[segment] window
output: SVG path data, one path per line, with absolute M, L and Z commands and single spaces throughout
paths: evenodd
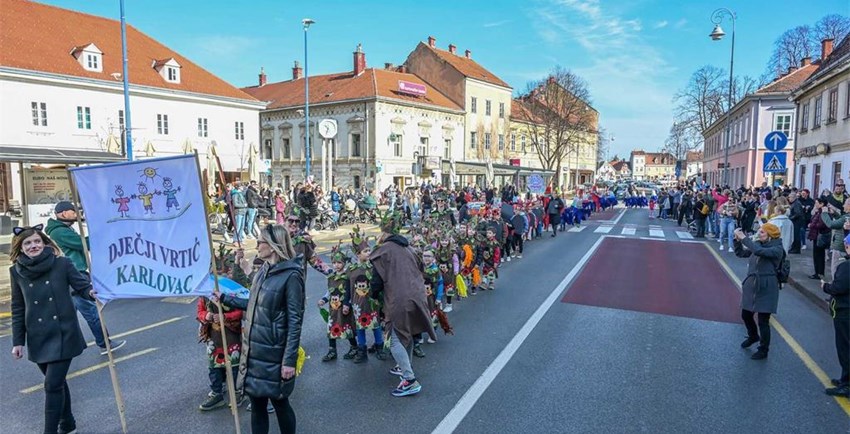
M 282 158 L 289 159 L 291 158 L 291 152 L 290 139 L 288 138 L 284 138 L 280 141 L 282 141 L 282 148 L 283 154 Z
M 356 175 L 354 176 L 353 177 L 353 181 L 354 187 L 355 189 L 359 189 L 361 186 L 361 180 L 360 176 Z
M 505 144 L 505 138 L 503 134 L 499 134 L 498 137 L 498 148 L 500 151 L 504 150 Z
M 510 144 L 510 150 L 512 151 L 516 151 L 516 133 L 511 133 Z
M 822 114 L 822 96 L 818 96 L 815 100 L 814 112 L 813 129 L 819 128 L 821 124 Z
M 471 105 L 470 109 L 471 113 L 477 113 L 477 97 L 471 97 Z
M 47 126 L 47 108 L 46 103 L 42 102 L 31 102 L 32 116 L 32 122 L 34 126 Z
M 485 133 L 485 137 L 484 148 L 485 150 L 489 150 L 491 146 L 491 133 Z
M 272 139 L 266 139 L 263 146 L 262 151 L 259 157 L 264 160 L 271 160 L 273 157 L 273 143 Z
M 86 129 L 91 130 L 91 120 L 90 107 L 77 106 L 77 121 L 78 129 Z
M 350 145 L 350 149 L 351 157 L 361 157 L 361 136 L 358 132 L 358 134 L 351 134 Z
M 158 134 L 163 135 L 168 135 L 168 114 L 157 114 L 157 130 Z
M 748 138 L 749 136 L 748 131 L 749 117 L 745 117 L 743 120 L 743 124 L 742 137 L 743 142 L 746 143 L 748 142 Z
M 208 125 L 207 118 L 198 118 L 198 137 L 208 137 Z
M 501 102 L 499 104 L 499 118 L 504 118 L 505 116 L 505 103 Z
M 419 156 L 427 156 L 429 148 L 428 150 L 429 138 L 427 137 L 420 137 L 420 144 L 418 150 Z
M 841 178 L 842 162 L 840 161 L 834 161 L 833 164 L 832 171 L 833 169 L 832 178 L 832 186 L 835 186 Z
M 813 196 L 820 196 L 820 190 L 821 164 L 813 164 L 813 183 L 812 187 L 813 191 Z
M 122 146 L 124 146 L 126 137 L 125 124 L 124 110 L 119 110 L 118 113 L 118 122 L 120 138 Z
M 806 188 L 806 184 L 805 180 L 806 176 L 806 165 L 801 165 L 800 167 L 799 180 L 798 188 L 802 189 Z M 815 191 L 814 190 L 813 194 L 816 198 L 819 194 L 819 192 Z
M 444 158 L 447 159 L 451 159 L 451 140 L 447 138 L 444 142 Z
M 526 152 L 526 134 L 523 133 L 521 136 L 521 149 L 524 155 Z
M 478 144 L 477 139 L 478 141 L 477 132 L 472 131 L 474 132 L 470 132 L 470 148 L 472 149 L 476 149 Z
M 485 103 L 485 116 L 490 116 L 491 114 L 491 102 L 490 100 L 486 100 Z
M 100 71 L 100 66 L 99 55 L 90 53 L 86 55 L 86 69 L 94 71 Z
M 828 99 L 828 114 L 827 123 L 831 123 L 836 121 L 837 117 L 838 107 L 838 90 L 837 86 L 829 90 Z
M 181 82 L 180 81 L 179 69 L 175 67 L 169 66 L 167 67 L 166 68 L 166 77 L 167 81 L 177 83 Z
M 402 157 L 402 149 L 403 151 L 402 142 L 403 136 L 398 134 L 393 137 L 395 137 L 394 144 L 394 156 L 397 157 Z
M 239 121 L 235 122 L 235 139 L 238 140 L 244 140 L 244 123 L 242 122 L 237 122 Z
M 285 175 L 284 178 L 284 185 L 285 191 L 290 191 L 291 187 L 291 178 L 289 175 Z
M 800 122 L 800 131 L 805 133 L 808 129 L 809 117 L 809 102 L 805 102 L 807 103 L 802 107 L 802 112 Z
M 788 137 L 790 137 L 791 121 L 792 114 L 776 114 L 774 117 L 774 125 L 773 130 L 782 132 Z

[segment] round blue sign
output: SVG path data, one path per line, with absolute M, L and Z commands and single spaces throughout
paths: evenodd
M 766 148 L 771 151 L 775 152 L 783 150 L 787 146 L 788 138 L 786 134 L 781 131 L 772 131 L 766 135 L 764 142 Z

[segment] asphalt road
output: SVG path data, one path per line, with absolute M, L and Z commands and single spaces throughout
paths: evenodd
M 544 432 L 766 432 L 837 433 L 850 429 L 850 403 L 823 395 L 825 374 L 838 375 L 831 322 L 824 312 L 790 288 L 783 291 L 774 327 L 770 358 L 762 362 L 749 360 L 750 351 L 737 347 L 744 336 L 743 326 L 723 319 L 699 319 L 670 293 L 716 290 L 728 308 L 729 291 L 737 288 L 715 258 L 719 257 L 739 279 L 745 271 L 745 262 L 728 253 L 716 254 L 717 243 L 696 242 L 667 222 L 647 219 L 646 210 L 618 210 L 595 216 L 583 229 L 526 243 L 525 258 L 503 264 L 496 290 L 457 302 L 450 318 L 457 335 L 445 337 L 440 330 L 438 343 L 424 346 L 427 356 L 413 363 L 424 390 L 417 396 L 399 399 L 389 393 L 398 381 L 386 372 L 394 364 L 373 359 L 359 366 L 343 360 L 321 363 L 328 342 L 315 303 L 324 290 L 324 277 L 311 270 L 308 276 L 308 306 L 302 343 L 310 356 L 292 398 L 300 432 L 352 433 L 441 432 L 483 433 Z M 127 333 L 128 344 L 115 354 L 131 433 L 192 433 L 233 432 L 233 420 L 227 408 L 205 413 L 196 410 L 208 391 L 205 348 L 197 342 L 196 305 L 148 300 L 113 302 L 104 310 L 112 335 Z M 34 363 L 11 360 L 9 336 L 0 338 L 0 433 L 38 432 L 42 419 L 43 391 L 37 388 L 43 378 Z M 73 361 L 71 371 L 80 375 L 69 380 L 80 434 L 121 432 L 105 357 L 90 349 Z M 663 311 L 652 303 L 618 305 L 596 293 L 606 288 L 597 282 L 629 288 L 667 307 Z M 615 253 L 619 246 L 636 249 L 630 261 Z M 242 432 L 249 432 L 250 413 L 240 409 Z M 596 305 L 568 302 L 581 291 Z M 693 286 L 670 288 L 690 279 Z M 677 256 L 671 268 L 668 250 Z M 671 278 L 659 280 L 660 269 Z M 698 300 L 712 299 L 691 293 Z

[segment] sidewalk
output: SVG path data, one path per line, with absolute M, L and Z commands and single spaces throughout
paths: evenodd
M 808 276 L 814 273 L 814 264 L 811 245 L 806 250 L 802 250 L 800 254 L 794 254 L 788 255 L 791 265 L 791 271 L 787 286 L 795 289 L 811 300 L 814 304 L 828 311 L 828 295 L 823 292 L 820 287 L 820 280 L 810 279 Z M 826 274 L 830 273 L 830 264 L 827 260 L 826 267 Z M 824 276 L 824 280 L 831 280 L 830 276 Z M 829 252 L 826 256 L 829 257 Z

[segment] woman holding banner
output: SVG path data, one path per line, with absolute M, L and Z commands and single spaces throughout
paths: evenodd
M 61 250 L 43 231 L 42 224 L 33 227 L 15 228 L 11 246 L 10 259 L 14 265 L 10 268 L 11 282 L 11 306 L 13 343 L 12 354 L 15 359 L 23 358 L 25 344 L 31 361 L 36 363 L 45 376 L 44 389 L 46 394 L 44 413 L 44 433 L 70 433 L 77 429 L 71 406 L 71 400 L 66 378 L 72 359 L 82 353 L 86 346 L 69 289 L 84 299 L 93 300 L 90 293 L 92 287 L 90 281 L 77 270 L 71 261 L 62 256 Z
M 288 231 L 282 225 L 270 224 L 260 231 L 257 248 L 258 257 L 265 262 L 254 278 L 249 299 L 238 298 L 232 295 L 213 294 L 226 306 L 245 310 L 246 320 L 242 335 L 242 349 L 237 387 L 250 397 L 253 409 L 264 409 L 270 400 L 275 409 L 279 427 L 281 433 L 295 433 L 296 419 L 288 398 L 294 387 L 304 309 L 305 290 L 302 262 L 304 257 L 296 256 Z M 253 411 L 251 425 L 253 434 L 264 434 L 269 432 L 269 417 L 266 411 Z M 237 261 L 246 274 L 251 271 L 251 261 L 246 260 L 241 250 L 237 254 Z

